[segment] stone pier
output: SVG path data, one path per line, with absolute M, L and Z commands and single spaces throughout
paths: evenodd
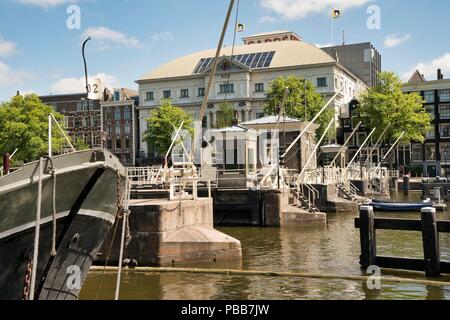
M 277 190 L 273 191 L 268 191 L 265 193 L 264 210 L 264 214 L 265 226 L 302 226 L 325 225 L 327 224 L 327 218 L 325 213 L 316 213 L 312 214 L 307 211 L 295 206 L 291 204 L 290 194 L 289 190 Z
M 131 240 L 125 250 L 124 258 L 136 259 L 140 266 L 164 266 L 177 264 L 207 262 L 213 263 L 217 261 L 238 259 L 242 258 L 241 242 L 213 228 L 213 207 L 212 199 L 206 198 L 200 198 L 196 200 L 171 201 L 167 199 L 135 199 L 130 201 L 130 208 L 131 212 L 129 222 Z M 117 248 L 115 248 L 110 260 L 110 264 L 116 264 L 118 260 Z M 116 234 L 115 247 L 121 242 Z M 108 244 L 111 240 L 107 240 L 104 244 Z

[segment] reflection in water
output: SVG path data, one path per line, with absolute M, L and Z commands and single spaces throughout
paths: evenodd
M 415 285 L 398 285 L 384 284 L 381 290 L 369 290 L 365 283 L 352 281 L 280 278 L 210 275 L 184 274 L 142 274 L 124 273 L 121 289 L 121 299 L 174 300 L 200 300 L 221 299 L 225 300 L 296 299 L 344 299 L 349 300 L 358 299 L 362 300 L 387 299 L 409 299 L 450 300 L 450 286 L 446 288 L 438 288 Z M 300 228 L 295 227 L 283 228 L 220 228 L 220 230 L 242 241 L 243 261 L 234 261 L 212 264 L 197 264 L 190 267 L 232 268 L 236 269 L 311 272 L 344 275 L 363 275 L 359 265 L 360 246 L 359 241 L 359 231 L 354 228 L 355 214 L 337 214 L 328 216 L 328 225 L 324 227 Z M 423 258 L 421 233 L 407 232 L 377 231 L 378 255 Z M 91 273 L 82 292 L 82 299 L 94 299 L 102 275 L 98 273 Z M 99 299 L 113 299 L 116 274 L 106 274 Z M 440 240 L 443 260 L 450 261 L 450 235 L 442 233 Z M 383 271 L 384 275 L 425 278 L 422 274 L 397 271 Z M 420 219 L 420 213 L 409 214 L 378 214 L 381 216 Z M 450 220 L 450 215 L 443 213 L 439 215 L 441 220 Z M 401 200 L 419 201 L 417 193 L 409 198 Z M 441 281 L 450 281 L 450 277 L 442 277 Z

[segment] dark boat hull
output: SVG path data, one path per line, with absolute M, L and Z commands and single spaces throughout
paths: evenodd
M 115 220 L 125 181 L 124 169 L 115 157 L 105 151 L 88 151 L 54 158 L 56 173 L 56 227 L 55 240 L 56 256 L 51 256 L 53 237 L 53 217 L 52 212 L 53 178 L 47 174 L 42 184 L 42 212 L 40 228 L 39 249 L 34 296 L 35 299 L 46 300 L 73 300 L 78 298 L 83 284 L 90 268 Z M 27 292 L 30 287 L 30 266 L 32 262 L 36 222 L 37 190 L 36 174 L 38 166 L 34 163 L 25 166 L 23 170 L 0 179 L 0 300 L 19 300 L 28 298 Z
M 432 206 L 432 204 L 430 203 L 402 203 L 388 202 L 374 201 L 369 204 L 374 208 L 375 211 L 392 212 L 411 212 L 420 211 L 424 208 Z

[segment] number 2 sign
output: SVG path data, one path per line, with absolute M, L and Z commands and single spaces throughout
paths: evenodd
M 89 82 L 88 89 L 89 93 L 88 95 L 88 99 L 93 100 L 100 100 L 102 99 L 103 91 L 103 87 L 101 79 L 97 78 L 95 78 L 90 84 Z

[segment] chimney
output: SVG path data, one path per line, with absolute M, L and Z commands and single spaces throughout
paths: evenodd
M 442 71 L 443 70 L 439 69 L 437 71 L 437 80 L 443 80 L 443 76 Z
M 333 50 L 335 60 L 338 62 L 339 62 L 339 59 L 338 50 L 336 49 Z

